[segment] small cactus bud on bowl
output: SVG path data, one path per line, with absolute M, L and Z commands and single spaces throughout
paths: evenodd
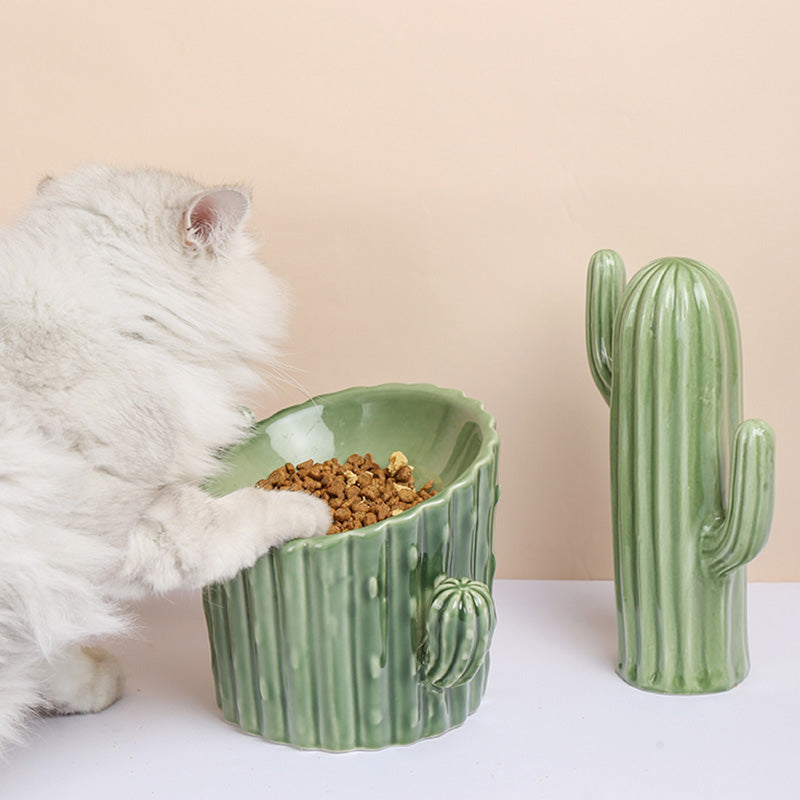
M 425 670 L 425 680 L 430 684 L 442 689 L 458 686 L 469 681 L 483 664 L 490 645 L 496 621 L 494 605 L 488 586 L 480 581 L 447 577 L 441 577 L 436 584 L 427 621 L 427 656 Z

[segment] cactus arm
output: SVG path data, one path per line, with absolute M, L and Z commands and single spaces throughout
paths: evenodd
M 610 403 L 613 329 L 614 318 L 625 284 L 625 270 L 622 260 L 618 254 L 611 250 L 599 250 L 590 259 L 587 278 L 586 311 L 586 343 L 591 372 L 596 384 L 607 403 Z
M 725 520 L 709 530 L 703 543 L 703 562 L 711 573 L 723 577 L 752 560 L 760 552 L 767 540 L 772 518 L 774 499 L 774 458 L 775 438 L 771 427 L 761 420 L 748 420 L 738 425 L 734 438 L 728 508 Z

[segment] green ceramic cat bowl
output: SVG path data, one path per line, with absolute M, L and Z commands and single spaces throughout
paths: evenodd
M 251 439 L 227 453 L 228 470 L 207 488 L 216 496 L 255 483 L 282 464 L 369 453 L 383 465 L 394 450 L 402 450 L 414 466 L 417 486 L 431 479 L 438 494 L 412 509 L 356 531 L 293 541 L 274 549 L 232 580 L 205 588 L 204 597 L 217 699 L 224 718 L 270 741 L 332 751 L 380 748 L 438 735 L 462 723 L 479 705 L 485 691 L 495 614 L 491 591 L 495 562 L 492 545 L 494 511 L 499 492 L 497 481 L 498 438 L 493 420 L 480 403 L 456 391 L 428 385 L 385 384 L 322 395 L 256 424 Z

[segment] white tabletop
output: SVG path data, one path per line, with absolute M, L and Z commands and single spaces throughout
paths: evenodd
M 141 636 L 112 648 L 125 659 L 129 676 L 125 697 L 99 715 L 49 719 L 39 724 L 28 747 L 13 749 L 0 767 L 0 798 L 7 800 L 46 798 L 112 798 L 347 798 L 437 797 L 574 798 L 769 798 L 800 798 L 800 584 L 751 584 L 748 591 L 752 672 L 740 686 L 724 694 L 696 697 L 652 695 L 629 687 L 614 674 L 616 639 L 612 583 L 505 581 L 494 584 L 498 617 L 488 689 L 480 708 L 464 725 L 440 737 L 382 751 L 335 754 L 299 750 L 262 741 L 223 721 L 215 705 L 204 619 L 197 594 L 150 601 L 141 606 Z

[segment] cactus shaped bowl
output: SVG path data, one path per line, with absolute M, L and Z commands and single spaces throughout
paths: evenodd
M 228 467 L 207 489 L 217 496 L 254 483 L 285 462 L 320 461 L 368 452 L 383 465 L 394 450 L 402 450 L 413 466 L 417 486 L 432 479 L 438 494 L 412 509 L 356 531 L 293 541 L 274 549 L 230 581 L 205 588 L 204 598 L 218 706 L 227 720 L 270 741 L 329 751 L 380 748 L 438 735 L 458 725 L 477 709 L 485 691 L 495 613 L 491 593 L 495 562 L 492 547 L 494 509 L 499 495 L 497 480 L 498 437 L 493 420 L 480 403 L 458 392 L 425 384 L 388 384 L 356 388 L 317 397 L 256 424 L 251 438 L 225 455 Z

